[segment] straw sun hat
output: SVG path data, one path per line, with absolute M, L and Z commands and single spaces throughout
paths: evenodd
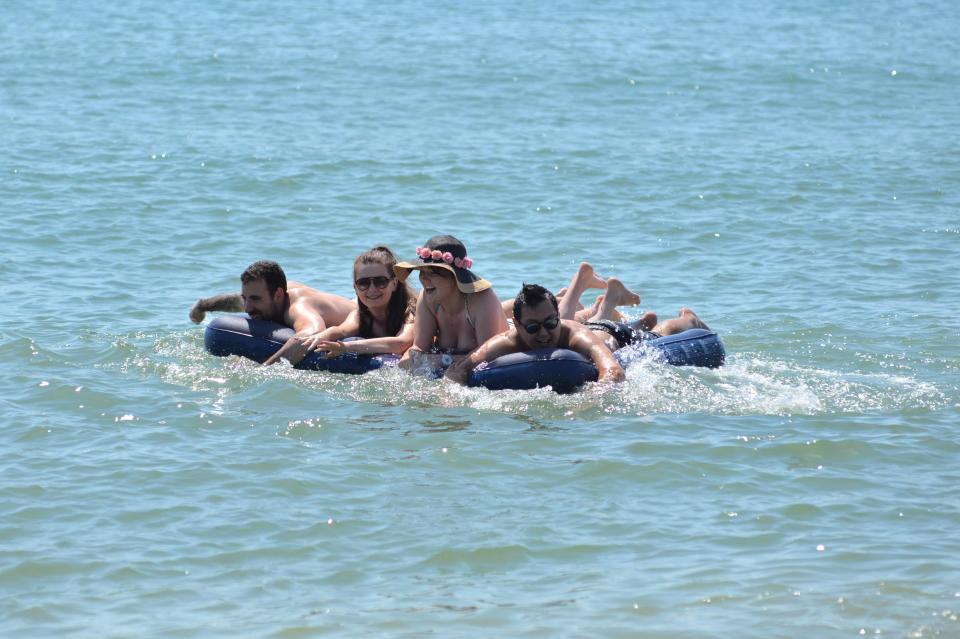
M 393 266 L 394 271 L 399 281 L 404 282 L 413 270 L 432 269 L 443 269 L 455 275 L 458 289 L 465 294 L 481 292 L 491 287 L 491 283 L 475 275 L 470 269 L 473 262 L 467 255 L 466 249 L 460 241 L 453 236 L 445 235 L 431 237 L 424 246 L 416 248 L 417 258 L 409 262 L 399 262 Z

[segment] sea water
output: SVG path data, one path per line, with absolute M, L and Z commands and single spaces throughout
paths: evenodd
M 310 637 L 314 636 L 601 637 L 960 637 L 960 301 L 957 272 L 960 243 L 960 18 L 953 2 L 640 3 L 406 2 L 10 2 L 0 4 L 0 403 L 0 635 L 7 637 Z M 209 356 L 186 312 L 197 297 L 239 289 L 238 273 L 256 258 L 275 259 L 292 279 L 351 296 L 351 260 L 371 245 L 385 242 L 404 257 L 438 232 L 455 234 L 503 299 L 530 281 L 559 289 L 583 260 L 640 291 L 643 309 L 669 316 L 689 305 L 724 337 L 729 359 L 721 370 L 674 368 L 646 361 L 630 368 L 624 385 L 572 394 L 464 389 L 385 370 L 354 378 Z

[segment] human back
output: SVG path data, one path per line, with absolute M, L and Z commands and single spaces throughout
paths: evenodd
M 332 293 L 323 292 L 298 282 L 290 281 L 287 287 L 289 302 L 284 318 L 284 323 L 290 326 L 295 326 L 295 318 L 303 314 L 312 317 L 320 316 L 325 326 L 318 330 L 343 323 L 349 315 L 357 306 L 354 301 Z

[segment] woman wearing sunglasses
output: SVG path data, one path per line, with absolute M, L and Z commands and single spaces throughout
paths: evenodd
M 357 256 L 353 266 L 354 289 L 357 295 L 357 309 L 351 312 L 342 324 L 328 328 L 315 335 L 296 340 L 292 346 L 289 342 L 272 359 L 283 357 L 295 365 L 313 350 L 325 351 L 324 358 L 336 357 L 348 352 L 362 354 L 402 354 L 413 344 L 416 296 L 410 287 L 396 278 L 393 268 L 397 261 L 391 250 L 384 246 L 377 246 Z M 361 339 L 338 341 L 349 337 L 358 337 Z
M 400 361 L 400 366 L 408 370 L 417 370 L 423 365 L 429 368 L 435 368 L 465 355 L 495 335 L 507 330 L 506 318 L 490 283 L 470 271 L 473 262 L 462 243 L 453 236 L 435 236 L 416 250 L 417 258 L 409 262 L 400 262 L 393 267 L 399 281 L 404 283 L 412 271 L 417 270 L 423 288 L 417 303 L 414 340 L 413 345 Z M 435 358 L 423 357 L 430 353 L 441 355 Z

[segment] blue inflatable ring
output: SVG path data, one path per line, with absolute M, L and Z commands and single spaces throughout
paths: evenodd
M 641 358 L 649 358 L 676 366 L 691 366 L 711 368 L 717 368 L 723 365 L 725 360 L 725 348 L 718 335 L 711 331 L 703 329 L 691 329 L 680 333 L 632 344 L 617 350 L 614 355 L 624 368 Z
M 540 349 L 527 352 L 506 355 L 476 369 L 471 377 L 469 385 L 485 387 L 492 390 L 509 389 L 530 389 L 549 386 L 558 393 L 572 392 L 585 383 L 598 380 L 598 372 L 592 361 L 573 351 L 565 349 Z M 721 366 L 725 358 L 725 350 L 719 337 L 713 332 L 701 329 L 693 329 L 678 334 L 654 339 L 622 348 L 614 353 L 618 361 L 625 367 L 641 358 L 648 358 L 678 366 L 694 366 L 714 368 Z
M 468 385 L 485 387 L 492 390 L 511 389 L 519 390 L 548 387 L 559 393 L 570 393 L 586 382 L 596 381 L 598 373 L 593 362 L 571 350 L 553 348 L 506 355 L 479 367 L 471 375 Z M 276 323 L 252 319 L 241 315 L 226 315 L 215 318 L 206 328 L 204 338 L 206 350 L 216 356 L 239 355 L 262 363 L 280 348 L 294 333 L 293 329 Z M 641 358 L 650 358 L 677 366 L 719 367 L 724 363 L 725 349 L 717 334 L 703 329 L 693 329 L 678 334 L 646 341 L 619 349 L 614 355 L 624 368 Z M 326 359 L 314 351 L 296 366 L 300 369 L 352 374 L 360 374 L 396 364 L 399 359 L 397 355 L 363 355 L 348 353 L 335 358 Z
M 252 319 L 244 315 L 223 315 L 212 320 L 205 329 L 204 342 L 206 350 L 210 353 L 217 356 L 239 355 L 262 363 L 277 351 L 294 333 L 293 329 L 277 323 Z M 299 369 L 351 374 L 361 374 L 390 365 L 395 365 L 400 357 L 395 355 L 364 355 L 349 353 L 333 358 L 324 358 L 320 352 L 311 352 L 295 367 Z
M 592 361 L 571 350 L 558 348 L 546 348 L 519 353 L 514 353 L 502 356 L 488 363 L 482 364 L 475 369 L 469 381 L 469 386 L 480 386 L 493 390 L 513 389 L 520 390 L 549 387 L 559 394 L 572 392 L 585 383 L 598 380 L 598 372 Z

